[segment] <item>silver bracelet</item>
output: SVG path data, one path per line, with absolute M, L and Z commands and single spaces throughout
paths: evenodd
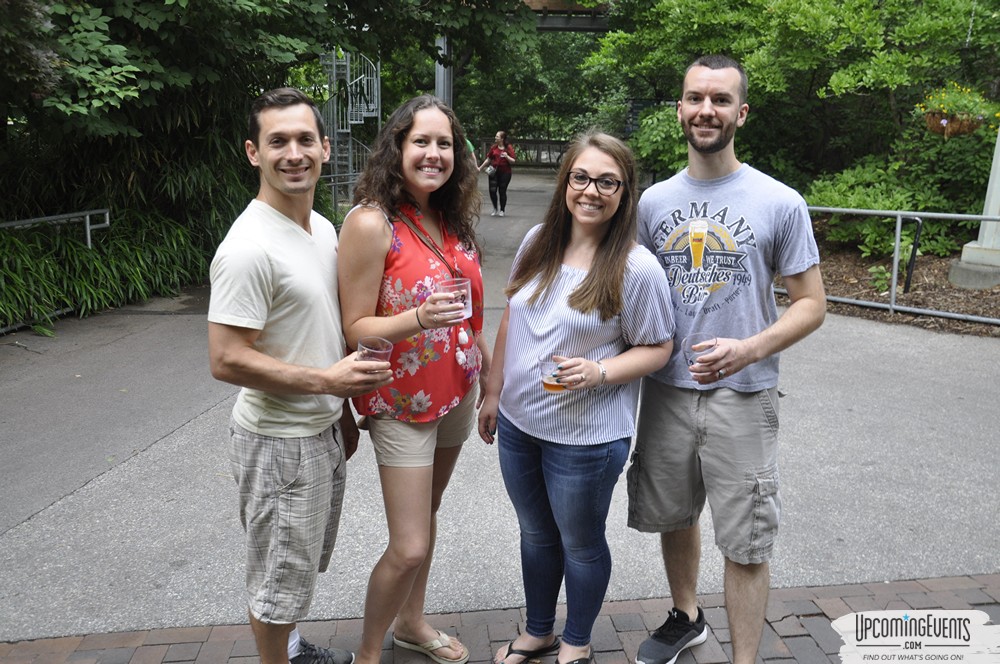
M 600 370 L 601 376 L 600 385 L 604 385 L 606 381 L 607 372 L 605 367 L 599 359 L 596 363 Z

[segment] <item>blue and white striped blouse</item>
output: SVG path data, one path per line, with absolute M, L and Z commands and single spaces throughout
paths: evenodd
M 525 433 L 552 442 L 569 445 L 588 445 L 605 443 L 634 435 L 639 379 L 623 385 L 604 385 L 592 390 L 567 391 L 554 393 L 545 391 L 540 380 L 539 355 L 558 348 L 567 350 L 572 357 L 600 360 L 614 357 L 633 346 L 661 344 L 673 336 L 674 325 L 669 286 L 662 268 L 654 256 L 644 247 L 636 245 L 629 255 L 623 287 L 623 308 L 619 315 L 603 322 L 597 311 L 584 314 L 568 306 L 569 297 L 587 275 L 587 271 L 564 265 L 548 290 L 533 305 L 528 302 L 538 283 L 530 282 L 509 300 L 509 316 L 504 359 L 504 381 L 499 407 L 504 416 Z M 540 226 L 528 232 L 518 252 L 518 257 L 539 230 Z

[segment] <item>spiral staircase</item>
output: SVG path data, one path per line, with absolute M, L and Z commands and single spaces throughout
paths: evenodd
M 324 168 L 324 179 L 331 188 L 334 210 L 339 212 L 350 203 L 354 185 L 363 169 L 371 149 L 353 135 L 356 129 L 373 117 L 380 128 L 381 123 L 380 64 L 362 55 L 338 50 L 321 56 L 320 61 L 328 80 L 329 99 L 321 109 L 331 145 L 331 156 Z

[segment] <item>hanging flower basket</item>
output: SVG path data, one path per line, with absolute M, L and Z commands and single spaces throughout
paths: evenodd
M 916 104 L 912 113 L 918 118 L 922 117 L 929 131 L 944 135 L 945 138 L 966 134 L 970 134 L 980 127 L 987 119 L 1000 116 L 997 112 L 1000 108 L 996 103 L 988 100 L 975 90 L 952 81 L 942 87 L 928 93 L 922 102 Z
M 927 127 L 932 133 L 942 134 L 947 138 L 952 136 L 968 134 L 972 133 L 982 125 L 982 119 L 978 117 L 974 117 L 962 115 L 948 115 L 944 113 L 936 111 L 925 112 L 924 118 Z

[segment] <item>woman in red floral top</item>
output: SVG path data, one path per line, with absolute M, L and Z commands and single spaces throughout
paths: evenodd
M 439 664 L 465 664 L 469 650 L 454 638 L 429 626 L 424 615 L 424 599 L 436 533 L 436 513 L 463 444 L 472 431 L 479 399 L 479 380 L 485 380 L 490 356 L 482 335 L 483 287 L 478 245 L 471 225 L 480 203 L 475 165 L 466 155 L 465 134 L 452 110 L 435 97 L 421 95 L 395 110 L 380 134 L 355 191 L 355 206 L 348 214 L 341 229 L 338 268 L 344 330 L 348 344 L 355 347 L 362 336 L 380 336 L 392 342 L 393 383 L 354 400 L 356 410 L 367 417 L 379 472 L 389 532 L 388 546 L 373 570 L 368 587 L 358 664 L 378 664 L 386 631 L 395 619 L 394 643 L 425 654 Z M 454 293 L 434 293 L 434 283 L 454 277 L 469 278 L 472 286 L 472 317 L 463 319 L 463 304 L 453 299 Z

